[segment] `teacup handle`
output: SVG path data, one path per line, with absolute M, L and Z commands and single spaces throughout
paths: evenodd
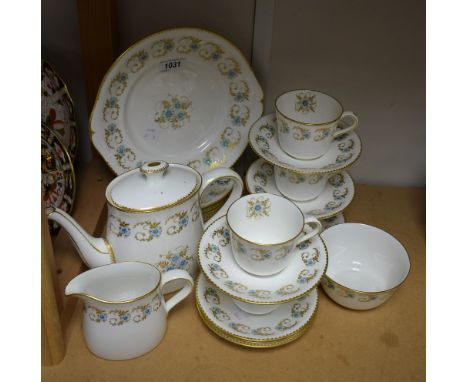
M 342 120 L 347 117 L 350 117 L 353 121 L 351 125 L 345 128 L 340 130 L 336 130 L 333 134 L 333 138 L 336 138 L 346 133 L 348 133 L 352 131 L 356 128 L 358 127 L 358 117 L 351 111 L 347 111 L 343 112 L 341 117 L 340 120 Z
M 295 243 L 295 246 L 310 239 L 321 232 L 322 226 L 320 221 L 316 218 L 312 216 L 307 216 L 305 219 L 306 226 L 308 223 L 312 223 L 316 226 L 313 228 L 309 227 L 312 231 L 300 237 L 299 241 Z
M 205 189 L 212 183 L 217 180 L 221 178 L 228 178 L 234 180 L 234 186 L 229 197 L 223 205 L 215 215 L 204 224 L 205 228 L 209 226 L 213 221 L 226 214 L 227 210 L 231 204 L 242 196 L 243 188 L 243 182 L 240 176 L 234 171 L 228 168 L 223 168 L 219 167 L 206 173 L 202 176 L 202 183 L 201 188 L 199 194 L 200 198 Z
M 161 291 L 168 282 L 179 279 L 182 279 L 186 281 L 186 285 L 166 302 L 166 309 L 167 313 L 176 305 L 188 296 L 191 292 L 193 288 L 193 280 L 191 276 L 186 271 L 178 269 L 174 269 L 166 272 L 162 274 L 161 283 Z

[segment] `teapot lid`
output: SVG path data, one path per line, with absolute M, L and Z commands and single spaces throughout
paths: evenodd
M 201 176 L 198 172 L 187 166 L 178 164 L 169 164 L 163 161 L 152 161 L 144 164 L 140 167 L 122 174 L 113 180 L 108 186 L 106 192 L 106 198 L 109 204 L 121 211 L 128 212 L 152 212 L 172 207 L 188 200 L 197 193 L 201 185 Z

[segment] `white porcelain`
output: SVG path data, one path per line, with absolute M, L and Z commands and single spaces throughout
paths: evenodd
M 212 223 L 204 232 L 199 247 L 198 260 L 202 271 L 209 280 L 219 289 L 233 298 L 244 302 L 256 304 L 279 304 L 296 299 L 309 292 L 317 286 L 327 267 L 327 253 L 326 248 L 320 236 L 315 234 L 310 240 L 301 243 L 292 251 L 290 264 L 283 271 L 268 277 L 257 276 L 247 272 L 239 266 L 234 257 L 231 245 L 231 235 L 227 224 L 226 217 L 223 216 Z M 304 234 L 311 232 L 311 228 L 306 226 Z
M 117 175 L 140 166 L 144 162 L 153 160 L 155 156 L 170 163 L 179 163 L 189 165 L 203 174 L 215 168 L 232 166 L 242 153 L 247 145 L 248 130 L 253 122 L 261 116 L 263 109 L 263 92 L 248 62 L 239 49 L 223 37 L 211 32 L 196 28 L 173 28 L 150 35 L 131 46 L 116 60 L 105 75 L 98 92 L 90 121 L 91 138 L 95 147 Z
M 105 238 L 94 238 L 89 235 L 68 215 L 59 209 L 48 209 L 48 218 L 62 225 L 71 236 L 72 240 L 84 262 L 91 268 L 115 262 L 134 260 L 146 262 L 156 266 L 163 272 L 174 269 L 182 269 L 187 271 L 193 276 L 197 275 L 197 266 L 195 257 L 198 243 L 203 231 L 203 225 L 198 195 L 210 184 L 220 178 L 227 177 L 234 181 L 234 189 L 224 204 L 211 221 L 224 214 L 233 201 L 241 197 L 243 186 L 241 178 L 231 169 L 219 168 L 207 173 L 202 177 L 197 171 L 185 165 L 171 164 L 161 161 L 154 161 L 116 177 L 108 186 L 106 190 L 108 217 Z M 165 292 L 172 291 L 178 287 L 176 283 L 166 286 Z
M 231 298 L 232 302 L 240 309 L 250 314 L 255 315 L 262 315 L 270 313 L 276 309 L 280 306 L 280 304 L 262 305 L 249 303 L 241 301 L 234 299 Z
M 389 299 L 406 278 L 410 270 L 410 262 L 407 252 L 400 242 L 383 230 L 369 225 L 357 223 L 344 223 L 329 228 L 322 233 L 323 239 L 326 243 L 329 256 L 329 265 L 325 276 L 322 281 L 323 288 L 329 297 L 337 303 L 350 309 L 365 310 L 374 308 L 382 304 Z
M 285 198 L 273 194 L 263 193 L 264 194 L 247 195 L 237 200 L 230 206 L 226 215 L 226 221 L 230 230 L 232 251 L 235 259 L 241 268 L 250 273 L 261 276 L 268 276 L 280 272 L 288 266 L 292 259 L 293 248 L 311 239 L 321 231 L 321 223 L 313 216 L 304 217 L 300 209 L 292 202 Z M 311 231 L 304 235 L 303 231 L 307 223 L 314 227 Z
M 75 296 L 83 299 L 83 318 L 82 325 L 85 340 L 90 351 L 99 357 L 111 360 L 122 360 L 134 358 L 149 352 L 160 343 L 164 336 L 166 329 L 167 315 L 172 308 L 190 294 L 193 287 L 193 280 L 187 272 L 180 270 L 173 270 L 161 275 L 158 269 L 149 264 L 138 262 L 125 262 L 99 267 L 85 272 L 72 279 L 65 289 L 66 296 Z M 183 289 L 166 301 L 162 295 L 162 289 L 169 281 L 180 280 L 185 284 Z
M 344 134 L 332 140 L 331 145 L 326 153 L 319 158 L 307 160 L 296 159 L 285 153 L 278 143 L 278 138 L 276 118 L 274 113 L 262 117 L 252 125 L 249 135 L 249 142 L 253 150 L 261 157 L 267 161 L 279 167 L 290 170 L 303 174 L 320 173 L 332 173 L 341 171 L 354 163 L 358 158 L 361 152 L 361 142 L 356 132 L 352 132 Z M 342 120 L 339 124 L 339 128 L 346 128 L 346 123 Z
M 197 307 L 203 319 L 208 321 L 216 330 L 229 336 L 252 341 L 274 341 L 289 337 L 294 333 L 306 328 L 316 311 L 318 299 L 317 290 L 313 290 L 308 294 L 280 305 L 272 312 L 262 315 L 250 314 L 242 310 L 227 296 L 220 291 L 201 274 L 200 274 L 196 287 L 196 295 Z
M 325 219 L 341 213 L 351 202 L 354 196 L 354 184 L 349 174 L 345 171 L 341 171 L 329 177 L 327 183 L 323 192 L 315 199 L 303 202 L 295 201 L 294 202 L 306 216 L 314 216 L 319 219 Z M 281 195 L 276 185 L 274 174 L 274 166 L 263 159 L 259 158 L 248 169 L 245 179 L 247 189 L 251 194 L 268 192 L 272 194 Z
M 322 192 L 325 189 L 329 175 L 319 173 L 303 174 L 275 166 L 274 171 L 275 183 L 280 193 L 287 198 L 296 201 L 308 201 L 317 198 Z
M 358 125 L 358 118 L 352 111 L 344 111 L 341 103 L 333 97 L 321 92 L 313 90 L 292 90 L 278 96 L 275 102 L 276 115 L 277 119 L 279 144 L 288 155 L 298 159 L 315 159 L 325 154 L 329 149 L 334 139 L 355 129 Z M 337 129 L 339 121 L 345 118 L 352 118 L 352 124 L 344 129 Z

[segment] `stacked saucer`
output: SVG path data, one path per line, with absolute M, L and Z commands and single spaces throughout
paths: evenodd
M 305 215 L 314 216 L 321 220 L 339 216 L 335 221 L 344 222 L 342 212 L 351 202 L 354 196 L 354 185 L 350 176 L 345 170 L 359 158 L 361 151 L 361 141 L 354 130 L 357 126 L 357 117 L 351 112 L 344 112 L 340 103 L 332 97 L 316 91 L 298 90 L 283 94 L 276 100 L 276 114 L 269 114 L 259 119 L 250 129 L 249 142 L 254 151 L 261 157 L 249 167 L 246 177 L 246 185 L 250 193 L 268 192 L 286 197 L 296 203 Z M 347 117 L 354 121 L 349 126 L 346 122 Z
M 304 218 L 297 207 L 286 198 L 266 193 L 246 196 L 233 203 L 226 215 L 213 222 L 205 231 L 200 242 L 198 257 L 201 273 L 197 281 L 196 290 L 196 300 L 197 308 L 203 321 L 214 333 L 231 342 L 248 347 L 274 347 L 288 343 L 300 337 L 308 328 L 317 308 L 317 287 L 326 271 L 328 260 L 328 254 L 324 243 L 318 234 L 321 225 L 316 218 Z M 316 226 L 311 229 L 306 221 Z

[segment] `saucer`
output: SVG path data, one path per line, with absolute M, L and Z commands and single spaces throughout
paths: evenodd
M 280 304 L 296 299 L 308 293 L 318 285 L 327 268 L 328 256 L 324 242 L 318 234 L 307 242 L 302 243 L 293 250 L 298 252 L 293 254 L 291 263 L 282 271 L 274 275 L 266 277 L 252 275 L 243 270 L 236 262 L 232 252 L 230 234 L 225 215 L 214 221 L 204 232 L 199 244 L 198 259 L 202 271 L 208 279 L 220 290 L 231 297 L 244 302 L 258 304 Z M 306 231 L 311 229 L 306 225 Z
M 332 176 L 329 180 L 323 192 L 314 200 L 302 202 L 298 201 L 293 201 L 302 211 L 306 215 L 312 215 L 319 219 L 325 219 L 336 215 L 344 210 L 351 202 L 354 196 L 354 184 L 350 176 L 345 170 Z M 276 187 L 273 168 L 273 165 L 261 158 L 255 161 L 248 169 L 245 179 L 246 186 L 249 193 L 264 193 L 266 192 L 278 195 L 282 195 Z
M 272 347 L 282 345 L 292 341 L 304 334 L 316 312 L 318 298 L 318 294 L 316 289 L 302 297 L 283 304 L 272 312 L 261 316 L 249 314 L 238 308 L 229 297 L 221 292 L 201 273 L 195 286 L 196 303 L 200 316 L 207 326 L 216 334 L 227 340 L 243 346 L 254 347 Z
M 322 225 L 322 232 L 327 229 L 333 226 L 340 224 L 345 223 L 345 218 L 342 212 L 338 214 L 333 216 L 329 218 L 324 219 L 320 221 Z
M 361 142 L 356 132 L 345 134 L 335 139 L 327 152 L 321 157 L 311 160 L 303 160 L 294 158 L 285 153 L 279 146 L 276 130 L 276 115 L 272 113 L 261 118 L 254 123 L 251 128 L 249 134 L 249 142 L 253 150 L 262 158 L 280 167 L 300 173 L 329 173 L 343 170 L 353 164 L 359 158 L 361 151 Z M 342 121 L 339 126 L 345 126 Z

